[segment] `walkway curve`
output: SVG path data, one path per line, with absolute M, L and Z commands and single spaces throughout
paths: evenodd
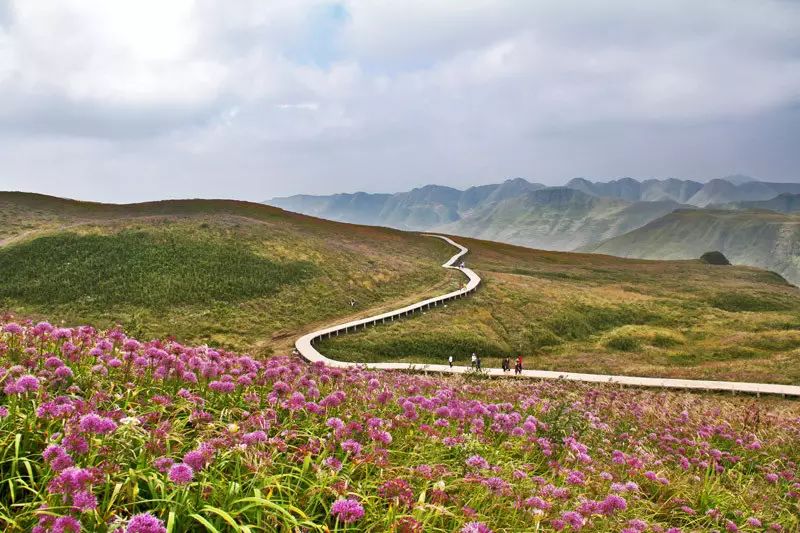
M 456 291 L 421 301 L 402 308 L 377 315 L 333 326 L 306 334 L 296 341 L 295 346 L 302 357 L 311 362 L 321 362 L 329 366 L 338 368 L 355 367 L 383 370 L 394 370 L 459 374 L 472 372 L 471 367 L 438 364 L 388 363 L 360 363 L 339 361 L 327 358 L 314 347 L 314 343 L 319 340 L 355 331 L 413 314 L 415 312 L 445 304 L 449 301 L 463 297 L 475 291 L 482 279 L 472 270 L 457 264 L 462 257 L 468 253 L 468 249 L 445 236 L 429 234 L 422 235 L 441 239 L 460 250 L 441 267 L 460 270 L 468 279 L 466 286 Z M 786 396 L 800 397 L 800 386 L 760 383 L 660 378 L 534 370 L 523 370 L 522 376 L 528 378 L 565 380 L 595 383 L 617 384 L 630 386 L 757 394 L 775 394 Z M 490 376 L 512 376 L 497 368 L 491 368 L 481 371 Z

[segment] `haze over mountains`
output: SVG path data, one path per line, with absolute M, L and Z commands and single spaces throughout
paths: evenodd
M 300 195 L 269 200 L 265 203 L 288 210 L 337 221 L 386 226 L 413 231 L 437 231 L 551 250 L 587 250 L 641 258 L 696 258 L 705 251 L 720 250 L 735 263 L 765 267 L 777 271 L 795 283 L 800 282 L 800 270 L 796 269 L 797 256 L 796 243 L 800 238 L 793 228 L 800 216 L 792 214 L 800 212 L 800 183 L 762 182 L 746 176 L 736 175 L 704 182 L 671 178 L 639 180 L 628 177 L 603 183 L 577 177 L 561 187 L 550 187 L 518 178 L 499 183 L 460 190 L 446 186 L 430 185 L 395 194 L 347 193 L 324 196 Z M 675 210 L 729 211 L 725 217 L 700 215 L 690 223 L 686 217 L 669 217 Z M 669 228 L 658 231 L 658 237 L 642 236 L 613 240 L 642 228 L 643 233 L 653 234 L 652 227 Z M 652 239 L 675 244 L 663 249 L 655 243 L 644 245 Z M 760 237 L 746 239 L 740 231 L 745 227 Z M 759 210 L 775 211 L 775 216 L 765 217 Z M 702 220 L 700 227 L 683 228 L 683 224 L 695 224 Z M 652 224 L 663 217 L 667 219 L 663 225 Z M 782 250 L 780 257 L 768 250 Z M 775 229 L 776 220 L 780 220 L 780 230 Z

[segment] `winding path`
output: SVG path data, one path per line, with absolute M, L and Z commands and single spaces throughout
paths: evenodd
M 355 331 L 411 315 L 415 312 L 445 304 L 449 301 L 463 297 L 475 291 L 482 280 L 473 270 L 458 265 L 459 260 L 468 252 L 467 248 L 444 236 L 426 234 L 426 236 L 440 238 L 460 250 L 442 266 L 446 268 L 460 270 L 468 279 L 467 285 L 460 289 L 443 295 L 427 299 L 393 311 L 333 326 L 309 333 L 298 339 L 294 345 L 302 357 L 311 362 L 322 362 L 329 366 L 342 368 L 354 366 L 385 370 L 408 370 L 457 374 L 472 372 L 472 367 L 435 364 L 385 363 L 356 363 L 339 361 L 327 358 L 313 346 L 316 341 Z M 800 397 L 800 386 L 759 383 L 660 378 L 563 372 L 539 370 L 523 370 L 522 377 L 541 379 L 557 379 L 596 383 L 607 383 L 643 387 L 750 393 L 758 395 L 765 394 Z M 491 376 L 514 376 L 497 368 L 489 368 L 482 371 Z

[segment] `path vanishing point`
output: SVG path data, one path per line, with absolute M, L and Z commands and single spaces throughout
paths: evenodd
M 332 326 L 306 334 L 296 341 L 295 346 L 302 357 L 311 362 L 322 362 L 331 367 L 365 367 L 370 369 L 449 373 L 454 374 L 473 372 L 470 366 L 452 366 L 441 364 L 386 363 L 355 363 L 338 361 L 325 357 L 313 346 L 317 341 L 385 323 L 445 304 L 449 301 L 464 297 L 475 291 L 481 282 L 481 278 L 472 270 L 458 265 L 460 259 L 468 253 L 468 249 L 444 235 L 425 235 L 442 239 L 460 250 L 442 266 L 449 269 L 457 269 L 467 277 L 468 283 L 461 289 L 415 303 L 402 308 L 377 315 Z M 536 370 L 523 370 L 522 377 L 540 379 L 556 379 L 596 383 L 606 383 L 642 387 L 729 392 L 733 393 L 772 394 L 800 397 L 800 386 L 760 383 L 657 378 L 630 376 L 594 374 Z M 496 367 L 482 370 L 488 376 L 503 376 L 512 377 Z

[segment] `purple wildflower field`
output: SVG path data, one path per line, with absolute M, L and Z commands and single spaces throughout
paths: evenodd
M 135 533 L 198 531 L 351 531 L 440 532 L 585 531 L 654 532 L 727 531 L 797 531 L 800 526 L 800 405 L 775 399 L 651 391 L 550 381 L 503 380 L 334 369 L 286 357 L 260 359 L 205 347 L 187 347 L 173 341 L 139 342 L 118 329 L 102 332 L 91 327 L 63 328 L 44 323 L 14 322 L 8 317 L 0 323 L 0 521 L 3 531 L 65 532 L 108 531 Z

